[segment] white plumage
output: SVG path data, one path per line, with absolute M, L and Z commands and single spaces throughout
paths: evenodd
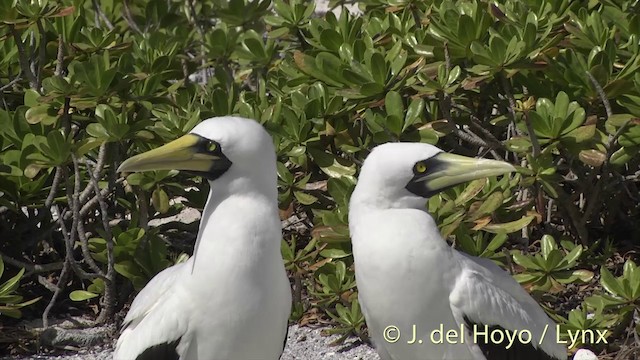
M 132 158 L 122 164 L 120 171 L 136 171 L 158 169 L 174 169 L 194 171 L 210 180 L 211 189 L 202 217 L 194 254 L 187 262 L 173 266 L 156 275 L 138 295 L 124 321 L 124 327 L 117 344 L 114 356 L 115 360 L 152 359 L 211 360 L 248 359 L 279 359 L 283 349 L 291 303 L 290 288 L 280 253 L 281 231 L 277 208 L 276 158 L 271 138 L 259 124 L 252 120 L 230 117 L 208 119 L 196 126 L 190 134 L 162 147 Z
M 441 236 L 434 221 L 424 208 L 427 198 L 448 187 L 468 180 L 514 171 L 513 167 L 506 163 L 489 160 L 473 159 L 444 153 L 434 146 L 416 143 L 394 143 L 377 146 L 366 159 L 350 202 L 349 218 L 360 303 L 373 341 L 382 360 L 445 359 L 566 359 L 566 349 L 556 341 L 556 325 L 522 287 L 509 275 L 489 260 L 466 255 L 451 248 Z M 509 351 L 504 350 L 508 343 L 492 347 L 474 342 L 483 342 L 484 324 L 489 331 L 516 330 L 525 335 L 522 341 L 527 342 L 525 330 L 531 333 L 531 344 L 514 343 Z M 457 337 L 445 338 L 448 330 L 456 331 Z M 473 324 L 478 326 L 479 336 L 472 335 Z M 539 345 L 544 331 L 544 341 Z

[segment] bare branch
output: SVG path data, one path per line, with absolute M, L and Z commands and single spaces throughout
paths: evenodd
M 16 77 L 7 84 L 0 87 L 0 92 L 12 87 L 14 85 L 20 81 L 22 80 L 21 76 L 19 75 Z
M 463 140 L 474 145 L 479 146 L 491 148 L 486 142 L 475 134 L 470 131 L 466 132 L 460 129 L 455 123 L 452 119 L 451 114 L 451 108 L 450 99 L 447 94 L 443 92 L 439 92 L 438 95 L 440 105 L 443 116 L 448 122 L 452 125 L 454 134 Z
M 90 181 L 93 187 L 96 194 L 101 212 L 101 216 L 103 225 L 106 235 L 108 257 L 113 261 L 113 238 L 110 225 L 109 227 L 108 208 L 97 180 L 90 168 L 89 164 L 86 164 L 88 173 L 90 177 Z M 113 266 L 113 262 L 109 260 L 109 265 Z M 109 269 L 107 273 L 109 275 Z
M 82 279 L 90 279 L 101 278 L 107 282 L 109 281 L 106 277 L 101 275 L 102 274 L 89 273 L 85 271 L 77 264 L 76 260 L 73 255 L 73 245 L 71 248 L 71 253 L 67 252 L 66 260 L 69 260 L 69 263 L 75 274 Z M 61 232 L 65 241 L 65 247 L 68 243 L 74 245 L 77 231 L 73 232 L 71 238 L 69 235 L 69 231 L 64 223 L 63 216 L 60 216 L 58 220 L 61 230 Z M 69 211 L 65 211 L 65 215 L 73 213 Z
M 31 87 L 39 92 L 38 82 L 30 67 L 30 63 L 28 58 L 20 35 L 13 24 L 9 24 L 9 28 L 13 36 L 15 42 L 18 49 L 18 55 L 21 68 L 23 73 L 29 81 Z
M 63 289 L 70 271 L 70 261 L 65 261 L 57 283 L 55 286 L 55 291 L 45 309 L 42 315 L 43 327 L 46 328 L 48 327 L 48 317 L 49 313 L 55 304 L 56 300 L 60 295 Z
M 62 74 L 64 67 L 64 41 L 61 35 L 58 40 L 58 46 L 56 60 L 56 66 L 54 75 L 57 76 L 61 76 L 64 74 Z
M 107 277 L 104 273 L 98 266 L 92 257 L 88 245 L 88 240 L 84 226 L 83 222 L 79 220 L 78 225 L 78 236 L 80 240 L 80 244 L 83 257 L 85 261 L 91 270 L 102 277 Z
M 59 185 L 62 178 L 62 170 L 60 166 L 58 166 L 57 168 L 56 166 L 54 177 L 52 183 L 51 188 L 47 197 L 44 204 L 44 207 L 48 209 L 50 208 L 53 202 Z
M 451 70 L 451 64 L 450 55 L 449 51 L 448 42 L 445 42 L 444 45 L 444 51 L 445 65 L 448 72 Z
M 109 30 L 113 30 L 114 28 L 113 24 L 111 23 L 102 10 L 97 0 L 92 0 L 94 10 L 101 20 L 102 20 Z
M 505 149 L 505 147 L 489 130 L 484 127 L 479 119 L 474 115 L 470 114 L 471 123 L 470 121 L 471 126 L 481 132 L 486 138 L 487 143 L 491 144 L 494 148 L 501 149 Z
M 108 208 L 103 196 L 101 194 L 101 190 L 99 187 L 98 181 L 90 167 L 89 164 L 86 164 L 88 173 L 90 177 L 90 181 L 94 188 L 98 201 L 101 212 L 101 216 L 104 230 L 106 234 L 107 266 L 107 271 L 106 276 L 109 280 L 106 285 L 103 301 L 103 308 L 97 320 L 98 323 L 103 323 L 113 315 L 115 304 L 115 296 L 116 290 L 115 285 L 115 272 L 114 263 L 115 265 L 113 235 L 109 224 L 108 213 Z
M 35 264 L 24 262 L 9 256 L 1 252 L 0 253 L 0 257 L 2 257 L 3 261 L 14 266 L 19 268 L 23 268 L 29 273 L 42 273 L 54 271 L 59 270 L 63 268 L 63 262 L 52 263 L 40 265 L 41 264 Z
M 40 41 L 38 54 L 37 71 L 34 71 L 36 78 L 37 87 L 35 88 L 39 91 L 42 86 L 42 71 L 45 65 L 46 57 L 46 33 L 40 18 L 36 22 L 39 34 L 40 34 Z
M 497 75 L 500 78 L 505 95 L 508 101 L 508 116 L 511 121 L 514 125 L 513 128 L 518 135 L 522 135 L 520 131 L 515 124 L 516 119 L 516 115 L 515 111 L 516 105 L 515 99 L 509 82 L 504 74 L 501 73 Z
M 602 102 L 605 108 L 606 113 L 608 118 L 612 116 L 612 111 L 611 106 L 602 87 L 601 86 L 597 81 L 593 75 L 588 71 L 584 71 L 594 87 Z
M 134 189 L 137 199 L 140 218 L 139 216 L 139 226 L 146 231 L 148 230 L 148 223 L 149 219 L 148 217 L 149 213 L 148 206 L 148 200 L 145 193 L 141 188 L 136 186 Z
M 206 53 L 204 42 L 205 38 L 204 30 L 198 23 L 197 19 L 197 15 L 195 5 L 195 0 L 187 0 L 187 5 L 189 8 L 190 16 L 192 21 L 192 25 L 193 25 L 200 36 L 202 43 L 201 50 L 202 48 L 202 55 Z M 203 82 L 207 84 L 210 76 L 209 70 L 206 67 L 207 58 L 206 56 L 202 56 L 201 64 L 203 73 Z
M 541 153 L 541 148 L 537 135 L 536 135 L 529 117 L 529 112 L 525 110 L 524 114 L 524 118 L 528 133 L 531 140 L 532 146 L 532 154 L 535 158 L 536 157 Z
M 129 6 L 129 1 L 127 0 L 123 0 L 123 18 L 125 19 L 129 26 L 131 28 L 138 33 L 142 35 L 143 33 L 133 19 Z
M 101 144 L 99 149 L 98 156 L 95 169 L 94 169 L 92 174 L 96 179 L 101 177 L 101 173 L 104 167 L 106 159 L 106 149 L 107 143 L 105 142 Z M 89 182 L 82 192 L 80 196 L 80 203 L 84 203 L 90 195 L 94 189 Z M 89 164 L 84 163 L 87 165 Z

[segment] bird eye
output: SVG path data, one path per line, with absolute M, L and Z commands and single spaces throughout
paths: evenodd
M 421 174 L 426 172 L 427 171 L 427 167 L 425 163 L 423 161 L 419 161 L 421 162 L 416 163 L 414 167 L 414 171 L 417 173 Z
M 215 152 L 218 148 L 218 144 L 210 140 L 207 146 L 208 151 L 213 152 Z

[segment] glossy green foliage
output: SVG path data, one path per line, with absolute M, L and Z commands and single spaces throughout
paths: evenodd
M 3 282 L 0 282 L 0 316 L 5 316 L 15 318 L 20 318 L 22 315 L 20 309 L 24 307 L 32 304 L 40 300 L 40 297 L 27 301 L 23 301 L 23 297 L 17 293 L 17 289 L 19 288 L 21 279 L 22 279 L 25 272 L 22 268 L 17 274 Z M 0 256 L 0 279 L 2 279 L 5 271 L 4 262 Z
M 634 1 L 511 0 L 489 3 L 476 0 L 441 1 L 367 0 L 357 3 L 363 14 L 316 14 L 313 1 L 248 0 L 187 2 L 175 0 L 85 1 L 12 1 L 0 3 L 0 216 L 3 254 L 37 263 L 75 261 L 67 295 L 76 301 L 116 300 L 123 289 L 139 289 L 155 274 L 189 253 L 198 222 L 186 224 L 173 218 L 187 208 L 203 208 L 208 187 L 200 178 L 175 171 L 116 174 L 120 161 L 173 140 L 190 131 L 199 121 L 213 116 L 238 115 L 258 120 L 272 134 L 278 157 L 278 199 L 285 226 L 281 253 L 294 282 L 295 318 L 320 316 L 337 322 L 341 333 L 363 333 L 348 227 L 349 198 L 357 181 L 359 168 L 373 146 L 392 141 L 421 141 L 459 154 L 503 159 L 519 167 L 514 175 L 478 180 L 451 188 L 424 202 L 445 236 L 458 250 L 488 258 L 515 270 L 517 279 L 531 290 L 556 299 L 573 286 L 603 285 L 607 292 L 581 306 L 592 313 L 599 303 L 603 318 L 635 304 L 631 265 L 624 265 L 624 282 L 602 270 L 600 278 L 592 276 L 626 241 L 639 238 L 638 168 L 640 164 L 640 20 Z M 557 319 L 575 329 L 586 326 L 579 313 L 557 314 Z M 614 327 L 608 320 L 593 326 Z
M 524 272 L 514 276 L 519 283 L 526 285 L 530 285 L 532 290 L 539 290 L 547 292 L 560 292 L 563 288 L 563 284 L 576 283 L 585 283 L 591 280 L 594 275 L 591 271 L 582 269 L 575 269 L 578 261 L 583 251 L 582 246 L 578 245 L 569 251 L 566 249 L 559 249 L 557 244 L 554 238 L 548 235 L 544 235 L 541 240 L 541 252 L 533 255 L 527 255 L 517 252 L 512 254 L 515 263 L 525 268 Z

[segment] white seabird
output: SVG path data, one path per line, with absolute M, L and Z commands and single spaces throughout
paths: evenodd
M 256 121 L 235 117 L 220 117 L 206 120 L 196 126 L 189 134 L 158 148 L 131 158 L 122 163 L 118 171 L 123 172 L 170 169 L 187 170 L 201 175 L 209 181 L 211 188 L 203 213 L 193 256 L 186 262 L 168 268 L 156 275 L 142 290 L 135 299 L 124 321 L 123 330 L 117 342 L 114 360 L 170 359 L 193 360 L 242 360 L 257 359 L 274 360 L 280 357 L 286 337 L 287 323 L 291 305 L 291 291 L 280 252 L 281 230 L 277 207 L 277 183 L 275 150 L 270 136 Z
M 566 359 L 566 349 L 556 340 L 556 325 L 526 291 L 509 275 L 490 260 L 470 256 L 452 249 L 441 236 L 434 220 L 425 209 L 426 199 L 449 187 L 469 180 L 507 173 L 516 170 L 510 164 L 494 160 L 476 159 L 445 153 L 432 145 L 417 143 L 391 143 L 375 147 L 363 164 L 358 182 L 350 200 L 349 219 L 360 304 L 373 341 L 382 360 L 496 359 Z M 510 347 L 507 336 L 517 336 Z

